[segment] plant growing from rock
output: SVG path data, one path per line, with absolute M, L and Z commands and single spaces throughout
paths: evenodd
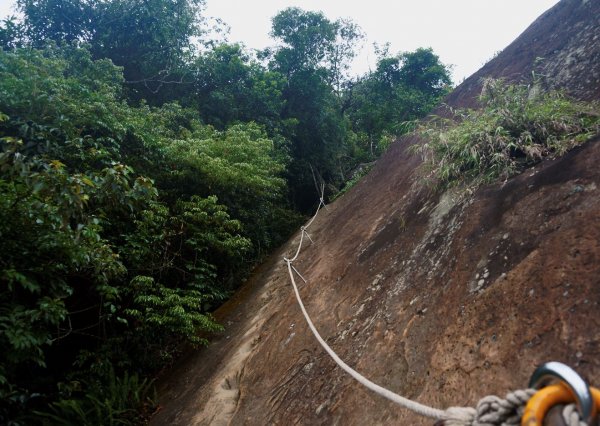
M 526 85 L 510 85 L 501 80 L 486 79 L 479 99 L 483 107 L 479 110 L 465 109 L 453 111 L 454 118 L 435 117 L 418 126 L 415 131 L 426 142 L 411 146 L 413 152 L 420 153 L 424 158 L 429 177 L 445 188 L 460 183 L 479 184 L 492 182 L 500 179 L 505 180 L 545 158 L 555 158 L 580 145 L 599 133 L 600 125 L 599 104 L 579 102 L 567 98 L 563 93 L 555 91 L 536 95 Z

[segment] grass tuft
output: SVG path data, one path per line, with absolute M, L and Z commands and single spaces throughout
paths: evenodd
M 437 117 L 418 125 L 414 132 L 424 139 L 425 143 L 411 146 L 411 151 L 423 155 L 428 176 L 443 188 L 463 183 L 475 186 L 500 180 L 505 180 L 544 159 L 558 157 L 600 133 L 600 109 L 598 103 L 577 102 L 556 91 L 534 96 L 527 86 L 506 84 L 503 80 L 487 79 L 484 83 L 480 101 L 483 107 L 478 110 L 466 109 L 454 111 L 454 117 L 450 119 Z

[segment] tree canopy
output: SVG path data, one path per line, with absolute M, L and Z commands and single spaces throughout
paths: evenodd
M 357 81 L 347 93 L 347 112 L 353 128 L 368 144 L 371 157 L 377 156 L 389 143 L 389 138 L 405 132 L 407 122 L 423 117 L 449 92 L 451 83 L 448 67 L 444 66 L 431 49 L 420 48 L 413 52 L 407 52 L 391 55 L 384 49 L 378 59 L 376 69 Z
M 18 0 L 17 4 L 24 15 L 25 37 L 34 46 L 43 46 L 50 40 L 60 43 L 88 43 L 94 59 L 109 58 L 115 65 L 122 66 L 128 94 L 133 99 L 145 99 L 155 104 L 177 98 L 168 92 L 180 93 L 174 86 L 190 82 L 184 71 L 185 66 L 191 59 L 196 47 L 194 39 L 203 36 L 201 13 L 205 0 L 109 0 L 105 1 L 83 0 Z

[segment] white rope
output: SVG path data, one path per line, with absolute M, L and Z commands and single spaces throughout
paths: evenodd
M 307 235 L 306 236 L 313 245 L 314 243 L 314 242 L 310 236 L 306 231 L 303 232 Z
M 284 257 L 284 260 L 287 261 L 292 262 L 296 260 L 299 255 L 300 251 L 302 247 L 304 235 L 305 234 L 304 229 L 304 227 L 302 227 L 301 230 L 301 235 L 300 242 L 299 242 L 297 250 L 293 258 L 291 259 Z
M 306 231 L 312 224 L 318 215 L 321 207 L 325 206 L 323 195 L 320 198 L 319 204 L 315 213 L 307 225 L 300 227 L 301 233 L 300 241 L 298 245 L 297 250 L 293 258 L 289 259 L 284 257 L 285 262 L 289 260 L 291 262 L 295 261 L 298 257 L 300 253 L 302 247 L 303 241 L 305 235 L 312 241 L 309 234 Z M 324 185 L 321 190 L 324 191 Z
M 294 276 L 294 272 L 306 283 L 307 281 L 292 264 L 299 257 L 305 233 L 312 244 L 312 240 L 306 230 L 314 221 L 318 215 L 321 207 L 326 207 L 322 194 L 316 213 L 305 227 L 301 227 L 301 235 L 297 251 L 292 259 L 284 258 L 287 265 L 290 279 L 298 304 L 311 331 L 319 343 L 339 367 L 364 386 L 379 395 L 395 403 L 420 415 L 439 420 L 435 425 L 454 426 L 518 426 L 527 402 L 536 391 L 532 389 L 514 391 L 506 395 L 505 399 L 495 396 L 486 396 L 479 401 L 476 408 L 466 407 L 453 407 L 443 410 L 428 406 L 409 399 L 395 393 L 371 381 L 353 369 L 344 362 L 323 339 L 314 325 L 302 301 Z M 563 417 L 569 426 L 588 426 L 580 418 L 572 403 L 563 409 Z M 322 193 L 325 189 L 322 185 Z
M 334 361 L 345 371 L 361 384 L 378 394 L 404 407 L 424 416 L 440 420 L 449 419 L 445 411 L 429 407 L 401 396 L 371 381 L 347 365 L 330 347 L 319 334 L 305 308 L 299 293 L 294 277 L 294 272 L 306 282 L 306 281 L 298 271 L 292 264 L 298 257 L 303 243 L 305 233 L 310 240 L 310 237 L 306 231 L 312 224 L 318 215 L 320 210 L 325 204 L 323 196 L 324 186 L 322 186 L 322 192 L 319 204 L 316 212 L 309 222 L 303 227 L 301 227 L 301 238 L 296 253 L 292 259 L 284 258 L 287 265 L 290 278 L 297 300 L 306 321 L 317 340 Z
M 581 421 L 577 408 L 575 404 L 569 404 L 564 407 L 562 412 L 562 416 L 565 423 L 569 426 L 589 426 L 585 422 Z
M 321 207 L 325 205 L 324 202 L 323 198 L 321 198 L 316 212 L 309 222 L 308 223 L 304 228 L 305 229 L 307 229 L 311 225 L 318 215 L 321 208 Z
M 304 282 L 305 283 L 307 283 L 307 281 L 299 272 L 293 265 L 291 266 L 294 271 Z
M 325 350 L 336 363 L 356 380 L 367 388 L 388 399 L 417 413 L 422 415 L 440 420 L 447 419 L 444 411 L 432 408 L 413 401 L 396 394 L 380 386 L 369 380 L 354 370 L 343 361 L 338 356 L 321 337 L 311 320 L 303 304 L 296 284 L 293 275 L 291 260 L 287 259 L 286 260 L 290 277 L 298 303 L 309 327 L 318 341 Z
M 476 408 L 462 407 L 452 407 L 446 410 L 446 412 L 450 418 L 443 422 L 444 426 L 493 426 L 497 425 L 508 426 L 517 426 L 521 424 L 521 419 L 527 402 L 536 391 L 532 389 L 518 390 L 507 394 L 504 399 L 493 395 L 482 398 L 478 403 Z

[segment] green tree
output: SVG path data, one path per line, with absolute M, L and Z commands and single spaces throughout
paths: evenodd
M 123 67 L 129 96 L 133 99 L 147 99 L 158 104 L 187 92 L 183 87 L 191 84 L 185 67 L 194 51 L 193 39 L 202 35 L 200 12 L 205 0 L 111 0 L 99 2 L 91 0 L 18 0 L 19 9 L 24 15 L 24 24 L 27 36 L 34 46 L 43 46 L 49 41 L 72 43 L 89 43 L 94 57 L 98 59 L 109 58 L 117 65 Z
M 331 22 L 320 12 L 308 12 L 296 7 L 292 7 L 279 12 L 272 20 L 271 36 L 283 44 L 274 51 L 272 66 L 280 71 L 289 78 L 295 73 L 304 70 L 312 70 L 323 67 L 327 61 L 328 53 L 332 50 L 332 46 L 335 42 L 338 28 L 335 22 Z
M 96 23 L 96 2 L 92 0 L 16 0 L 19 11 L 23 13 L 26 33 L 29 40 L 36 46 L 41 46 L 50 41 L 70 43 L 80 41 L 85 42 L 91 40 L 94 35 Z
M 355 83 L 346 95 L 347 110 L 353 129 L 358 135 L 372 158 L 376 158 L 388 144 L 390 139 L 407 131 L 406 122 L 424 117 L 449 91 L 451 82 L 449 68 L 440 62 L 439 57 L 430 49 L 420 48 L 413 52 L 405 52 L 391 57 L 385 47 L 380 53 L 376 69 Z
M 245 52 L 242 46 L 238 44 L 221 44 L 197 57 L 192 67 L 194 71 L 193 77 L 194 87 L 190 104 L 197 108 L 204 122 L 211 124 L 220 129 L 224 129 L 228 125 L 241 122 L 255 121 L 265 126 L 271 135 L 276 134 L 282 125 L 281 113 L 284 102 L 282 96 L 282 92 L 285 82 L 281 74 L 267 70 Z
M 16 17 L 12 16 L 3 19 L 0 23 L 0 49 L 13 49 L 19 47 L 23 45 L 23 31 L 22 24 L 18 21 Z
M 191 60 L 195 47 L 193 40 L 202 35 L 200 12 L 205 0 L 115 0 L 108 2 L 98 3 L 95 33 L 91 41 L 92 51 L 96 58 L 110 58 L 115 65 L 123 66 L 125 79 L 131 97 L 149 100 L 155 105 L 180 97 L 190 89 L 191 81 L 186 66 Z
M 339 91 L 347 77 L 347 73 L 350 63 L 357 53 L 356 48 L 364 36 L 359 26 L 347 19 L 340 19 L 336 21 L 329 20 L 320 12 L 305 11 L 296 7 L 290 7 L 278 13 L 272 20 L 271 36 L 281 43 L 272 53 L 273 57 L 271 64 L 273 68 L 283 73 L 289 79 L 297 72 L 312 70 L 320 70 L 324 72 L 320 75 L 326 79 L 327 83 Z
M 210 128 L 202 127 L 185 139 L 170 141 L 165 145 L 165 152 L 168 160 L 167 167 L 171 171 L 157 179 L 159 185 L 172 198 L 186 198 L 193 194 L 216 195 L 221 203 L 227 206 L 232 217 L 241 221 L 244 225 L 243 234 L 254 244 L 253 253 L 260 256 L 273 247 L 282 243 L 289 233 L 290 225 L 296 223 L 297 217 L 285 208 L 287 192 L 287 187 L 284 175 L 288 159 L 256 124 L 239 124 L 222 131 L 217 131 Z M 229 275 L 229 279 L 233 279 L 234 275 Z
M 271 35 L 281 44 L 268 52 L 271 58 L 270 67 L 286 76 L 287 84 L 283 92 L 285 103 L 283 118 L 296 120 L 297 125 L 286 135 L 291 141 L 292 162 L 290 166 L 289 179 L 295 206 L 306 211 L 310 209 L 316 194 L 317 180 L 338 183 L 344 180 L 344 165 L 342 161 L 347 151 L 348 127 L 342 110 L 338 92 L 342 85 L 347 67 L 355 52 L 355 47 L 361 37 L 360 29 L 350 21 L 330 21 L 321 12 L 308 12 L 298 8 L 287 8 L 273 18 Z

